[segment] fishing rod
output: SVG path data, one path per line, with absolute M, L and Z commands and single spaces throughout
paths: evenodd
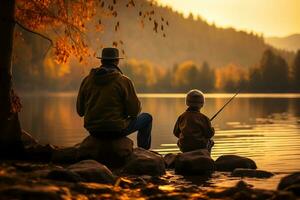
M 212 121 L 213 121 L 214 118 L 217 117 L 218 114 L 232 101 L 240 92 L 240 90 L 238 90 L 235 94 L 235 95 L 231 97 L 221 109 L 209 120 Z

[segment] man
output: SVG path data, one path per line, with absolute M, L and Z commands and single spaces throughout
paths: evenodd
M 136 94 L 132 81 L 122 73 L 118 66 L 120 57 L 118 49 L 114 48 L 104 48 L 102 51 L 102 56 L 97 58 L 101 59 L 102 66 L 92 69 L 89 75 L 85 78 L 81 84 L 77 100 L 77 111 L 80 117 L 84 117 L 84 126 L 92 136 L 105 139 L 115 139 L 119 137 L 124 137 L 138 130 L 137 141 L 137 146 L 145 149 L 149 149 L 151 145 L 152 116 L 150 114 L 146 113 L 139 114 L 141 110 L 141 104 Z

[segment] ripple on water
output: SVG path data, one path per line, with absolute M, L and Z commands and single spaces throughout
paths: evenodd
M 211 156 L 215 159 L 221 155 L 228 154 L 236 154 L 249 157 L 255 160 L 259 168 L 273 172 L 291 172 L 300 170 L 300 95 L 292 94 L 241 94 L 229 105 L 220 114 L 213 122 L 214 127 L 216 128 L 215 143 Z M 32 134 L 43 143 L 49 143 L 61 146 L 68 146 L 73 145 L 79 142 L 88 135 L 87 131 L 83 128 L 83 119 L 78 116 L 76 112 L 76 93 L 61 94 L 43 94 L 23 95 L 22 101 L 23 109 L 20 115 L 22 125 L 25 130 Z M 180 152 L 176 144 L 177 140 L 172 133 L 173 127 L 177 118 L 186 108 L 184 98 L 186 94 L 161 94 L 157 95 L 153 94 L 148 95 L 140 95 L 143 107 L 143 112 L 150 112 L 153 116 L 152 148 L 160 153 L 165 154 L 170 152 L 175 153 Z M 209 116 L 213 116 L 224 104 L 232 95 L 230 94 L 208 94 L 206 102 L 202 112 Z M 259 186 L 264 185 L 268 187 L 278 181 L 280 176 L 276 176 L 270 179 L 261 181 L 253 179 L 248 181 L 255 182 L 254 186 Z M 223 182 L 220 177 L 215 179 L 217 183 L 228 183 L 237 179 L 232 179 L 225 176 Z M 136 141 L 136 134 L 129 137 Z

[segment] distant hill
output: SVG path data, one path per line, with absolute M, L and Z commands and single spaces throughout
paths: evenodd
M 295 34 L 285 37 L 272 37 L 266 38 L 266 42 L 272 45 L 277 48 L 282 49 L 288 50 L 291 51 L 298 51 L 296 50 L 300 49 L 300 34 Z
M 199 17 L 192 17 L 184 18 L 182 14 L 174 11 L 171 8 L 154 5 L 155 15 L 145 18 L 144 28 L 141 28 L 140 21 L 144 17 L 139 17 L 139 9 L 129 9 L 120 6 L 116 8 L 119 12 L 116 21 L 120 21 L 120 28 L 115 34 L 113 24 L 106 24 L 105 32 L 101 36 L 101 40 L 105 46 L 111 45 L 113 41 L 120 38 L 125 42 L 123 46 L 126 52 L 127 58 L 145 59 L 163 66 L 170 67 L 185 60 L 193 60 L 199 63 L 206 61 L 213 67 L 217 67 L 232 63 L 246 67 L 252 66 L 258 63 L 264 51 L 268 48 L 272 48 L 270 45 L 265 43 L 264 38 L 254 33 L 249 33 L 242 31 L 238 31 L 233 28 L 220 28 L 208 23 Z M 164 38 L 160 25 L 158 28 L 158 33 L 154 33 L 153 28 L 154 19 L 159 22 L 163 22 L 166 38 Z M 295 54 L 287 51 L 275 50 L 281 54 L 286 59 L 290 62 Z M 140 0 L 135 7 L 139 8 L 139 3 L 145 0 Z M 170 25 L 166 26 L 166 19 Z M 152 9 L 143 7 L 143 10 Z M 98 46 L 95 43 L 95 48 Z M 159 16 L 163 16 L 163 19 Z

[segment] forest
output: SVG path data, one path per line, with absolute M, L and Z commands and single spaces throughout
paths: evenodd
M 135 60 L 129 61 L 123 65 L 124 72 L 131 78 L 133 79 L 139 92 L 185 92 L 192 88 L 198 88 L 206 92 L 234 92 L 240 90 L 244 92 L 300 92 L 300 49 L 298 52 L 291 66 L 289 66 L 285 59 L 271 50 L 266 50 L 263 54 L 258 64 L 254 67 L 246 68 L 232 63 L 218 68 L 214 68 L 210 67 L 209 63 L 205 62 L 199 65 L 193 61 L 186 61 L 174 66 L 170 69 L 164 70 L 148 62 L 139 62 Z
M 232 28 L 223 29 L 208 23 L 199 16 L 190 15 L 186 17 L 170 8 L 153 4 L 154 8 L 142 8 L 149 11 L 145 13 L 139 13 L 139 9 L 125 9 L 117 3 L 114 8 L 118 14 L 114 19 L 105 17 L 98 21 L 93 20 L 88 25 L 92 27 L 104 27 L 106 31 L 101 28 L 95 32 L 87 32 L 87 36 L 95 55 L 77 59 L 72 58 L 65 62 L 58 62 L 52 57 L 56 53 L 53 49 L 49 51 L 49 42 L 43 38 L 19 28 L 15 36 L 13 72 L 15 85 L 18 90 L 41 91 L 77 91 L 82 78 L 87 75 L 91 68 L 100 67 L 100 62 L 94 58 L 104 46 L 115 46 L 119 48 L 125 58 L 121 63 L 121 70 L 134 81 L 138 92 L 184 92 L 192 88 L 199 88 L 206 92 L 231 92 L 241 89 L 246 92 L 290 92 L 299 90 L 297 80 L 299 80 L 299 51 L 296 57 L 293 52 L 277 49 L 265 43 L 263 35 L 259 35 L 255 33 L 236 30 Z M 142 1 L 138 1 L 136 6 L 142 6 Z M 152 16 L 151 9 L 155 10 L 156 14 Z
M 248 68 L 232 63 L 216 68 L 212 67 L 209 62 L 198 63 L 192 60 L 187 60 L 168 68 L 146 60 L 129 59 L 122 62 L 120 67 L 124 74 L 133 80 L 138 92 L 142 93 L 147 92 L 185 92 L 192 88 L 197 88 L 207 92 L 234 92 L 238 90 L 245 92 L 300 92 L 300 49 L 297 53 L 294 60 L 290 64 L 281 56 L 269 49 L 262 54 L 258 64 Z M 81 80 L 87 72 L 89 73 L 88 69 L 79 64 L 74 63 L 62 64 L 57 64 L 49 58 L 42 61 L 37 61 L 35 65 L 28 64 L 28 66 L 16 65 L 14 69 L 15 79 L 15 84 L 19 90 L 24 90 L 39 91 L 43 90 L 50 91 L 74 91 L 78 89 Z

